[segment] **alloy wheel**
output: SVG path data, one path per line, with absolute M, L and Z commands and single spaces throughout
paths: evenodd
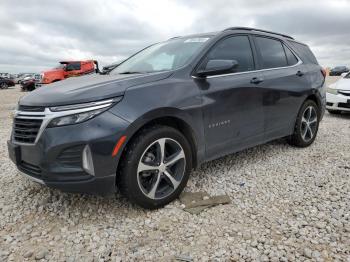
M 139 162 L 137 170 L 137 180 L 140 188 L 144 195 L 151 199 L 161 199 L 166 197 L 173 193 L 177 189 L 181 182 L 185 172 L 186 162 L 184 150 L 178 142 L 170 138 L 160 138 L 149 145 L 142 155 Z
M 9 86 L 5 83 L 2 83 L 0 87 L 2 88 L 0 89 L 5 89 Z
M 308 106 L 305 110 L 302 116 L 301 123 L 301 133 L 302 139 L 306 142 L 308 142 L 314 138 L 317 128 L 317 124 L 318 118 L 316 110 L 313 106 Z

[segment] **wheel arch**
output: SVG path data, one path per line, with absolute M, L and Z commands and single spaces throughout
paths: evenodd
M 190 122 L 189 116 L 186 116 L 184 112 L 178 109 L 166 108 L 162 108 L 164 109 L 149 112 L 143 115 L 133 122 L 128 129 L 126 133 L 127 139 L 122 149 L 117 168 L 124 155 L 129 143 L 136 137 L 141 130 L 150 126 L 155 125 L 163 125 L 172 127 L 178 130 L 183 134 L 190 144 L 192 156 L 192 165 L 195 169 L 198 165 L 198 138 L 195 132 L 193 127 L 189 124 Z
M 320 89 L 313 89 L 312 92 L 311 92 L 308 94 L 307 95 L 304 102 L 307 100 L 311 100 L 311 101 L 315 102 L 318 107 L 318 113 L 320 118 L 320 122 L 322 120 L 325 110 L 326 103 L 325 99 L 326 98 L 322 96 Z

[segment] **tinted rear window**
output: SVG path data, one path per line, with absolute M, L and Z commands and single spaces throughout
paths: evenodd
M 256 37 L 256 41 L 259 49 L 260 51 L 262 62 L 262 66 L 264 69 L 269 68 L 273 68 L 284 67 L 288 65 L 284 49 L 283 48 L 282 44 L 280 41 L 268 38 L 260 37 Z
M 303 44 L 292 41 L 289 41 L 290 45 L 291 44 L 295 51 L 305 63 L 317 64 L 318 66 L 318 62 L 316 58 L 308 46 Z

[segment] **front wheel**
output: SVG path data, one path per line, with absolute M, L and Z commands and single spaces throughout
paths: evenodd
M 319 109 L 316 103 L 311 100 L 306 100 L 302 106 L 298 114 L 295 125 L 294 132 L 289 138 L 288 140 L 290 144 L 299 147 L 307 147 L 313 143 L 317 135 L 319 125 L 320 117 Z
M 185 187 L 192 168 L 192 158 L 190 146 L 187 140 L 182 133 L 172 127 L 156 125 L 143 130 L 128 144 L 125 152 L 121 160 L 120 169 L 117 175 L 117 185 L 121 192 L 131 201 L 142 207 L 150 209 L 161 207 L 176 199 Z
M 8 84 L 4 82 L 5 83 L 1 83 L 0 88 L 3 89 L 7 89 L 8 88 Z

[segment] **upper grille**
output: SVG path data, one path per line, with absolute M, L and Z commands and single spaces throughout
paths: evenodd
M 350 96 L 350 91 L 346 91 L 340 90 L 337 92 L 339 93 L 346 96 Z
M 19 111 L 34 112 L 43 112 L 45 111 L 45 107 L 37 106 L 29 106 L 19 105 L 18 111 L 19 109 Z
M 35 141 L 41 126 L 43 120 L 41 119 L 20 118 L 15 117 L 14 122 L 13 136 L 15 141 L 23 143 L 34 143 Z

